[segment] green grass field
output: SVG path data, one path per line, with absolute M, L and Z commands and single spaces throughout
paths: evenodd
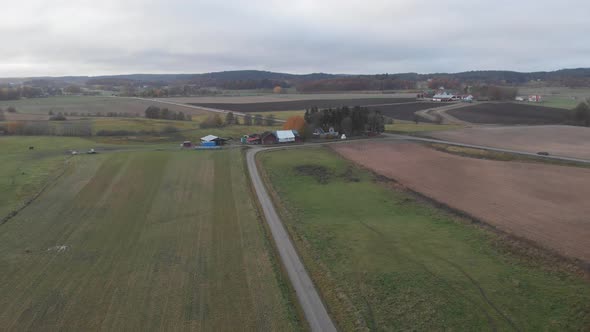
M 297 110 L 295 111 L 287 111 L 267 112 L 251 113 L 252 117 L 258 114 L 264 117 L 267 117 L 271 115 L 271 114 L 275 116 L 276 119 L 282 120 L 286 120 L 291 117 L 294 116 L 300 116 L 304 117 L 305 111 Z
M 498 236 L 481 228 L 458 221 L 446 212 L 419 201 L 413 195 L 393 188 L 392 184 L 356 167 L 325 147 L 263 153 L 259 158 L 280 200 L 282 216 L 332 315 L 343 330 L 363 329 L 380 330 L 449 330 L 470 331 L 493 330 L 558 331 L 587 329 L 590 325 L 590 284 L 581 278 L 517 254 Z
M 29 198 L 35 194 L 51 179 L 59 174 L 61 169 L 66 165 L 70 156 L 65 152 L 69 150 L 80 150 L 84 151 L 97 146 L 96 142 L 81 138 L 59 137 L 32 137 L 15 136 L 11 137 L 0 137 L 0 219 L 23 204 Z M 29 150 L 30 146 L 34 146 L 35 150 Z
M 243 160 L 239 148 L 221 151 L 116 151 L 93 155 L 81 155 L 70 158 L 64 175 L 21 213 L 0 227 L 0 327 L 7 330 L 234 330 L 293 330 L 301 328 L 284 280 L 279 272 L 261 221 L 257 215 L 243 167 Z M 50 143 L 57 151 L 86 142 L 52 139 Z M 19 154 L 22 147 L 13 145 L 10 153 Z
M 553 97 L 549 96 L 541 103 L 538 105 L 550 107 L 569 109 L 572 109 L 576 107 L 582 100 L 575 100 L 571 98 L 559 97 Z
M 166 107 L 173 111 L 181 111 L 187 114 L 199 115 L 205 112 L 190 108 L 172 105 L 162 105 L 158 103 L 130 98 L 125 98 L 102 96 L 59 96 L 57 97 L 23 99 L 11 101 L 0 101 L 0 108 L 15 107 L 19 113 L 30 114 L 47 115 L 49 111 L 66 113 L 76 112 L 81 114 L 102 112 L 105 115 L 109 112 L 139 114 L 143 115 L 146 108 L 152 105 L 160 107 Z

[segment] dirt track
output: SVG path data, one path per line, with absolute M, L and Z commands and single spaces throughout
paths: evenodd
M 528 163 L 493 161 L 461 157 L 440 152 L 413 143 L 363 142 L 362 143 L 333 145 L 333 149 L 348 158 L 383 175 L 396 180 L 412 189 L 447 205 L 465 212 L 508 233 L 531 240 L 565 255 L 590 262 L 590 247 L 587 242 L 590 237 L 590 206 L 587 202 L 590 195 L 590 169 Z
M 558 125 L 547 125 L 549 126 L 485 127 L 467 128 L 451 131 L 431 133 L 429 136 L 440 139 L 469 144 L 480 145 L 492 147 L 518 150 L 535 153 L 542 151 L 548 152 L 552 155 L 562 156 L 585 159 L 590 159 L 590 128 Z

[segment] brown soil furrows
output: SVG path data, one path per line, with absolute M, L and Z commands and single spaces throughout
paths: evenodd
M 544 126 L 518 126 L 484 127 L 467 128 L 451 131 L 431 133 L 429 135 L 435 138 L 462 143 L 517 150 L 535 153 L 542 151 L 548 152 L 553 155 L 585 159 L 590 159 L 590 128 L 559 125 L 548 125 Z
M 566 256 L 590 262 L 590 247 L 587 242 L 590 237 L 590 205 L 586 202 L 590 194 L 590 169 L 559 166 L 538 163 L 506 162 L 468 158 L 439 152 L 417 144 L 388 142 L 361 142 L 363 143 L 333 145 L 333 149 L 345 157 L 384 176 L 394 179 L 412 190 L 419 192 L 437 201 L 466 213 L 513 236 L 526 239 Z

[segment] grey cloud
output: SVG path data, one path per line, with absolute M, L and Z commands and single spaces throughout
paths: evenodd
M 369 1 L 303 0 L 291 2 L 269 0 L 249 1 L 171 0 L 166 2 L 150 0 L 57 1 L 31 0 L 15 4 L 0 12 L 0 33 L 6 46 L 0 52 L 0 76 L 73 75 L 93 75 L 127 73 L 201 72 L 238 69 L 257 69 L 301 73 L 314 72 L 357 73 L 408 72 L 451 72 L 479 69 L 504 69 L 526 71 L 589 66 L 590 50 L 585 35 L 590 28 L 587 14 L 590 10 L 590 2 L 576 0 L 563 2 L 526 0 L 520 1 L 471 2 L 448 0 L 444 2 L 429 0 L 375 0 Z

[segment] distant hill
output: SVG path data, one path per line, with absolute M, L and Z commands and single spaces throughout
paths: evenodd
M 576 87 L 590 87 L 590 68 L 576 68 L 545 72 L 485 71 L 473 71 L 454 73 L 435 73 L 429 74 L 407 73 L 368 75 L 346 75 L 321 73 L 303 74 L 293 74 L 254 70 L 227 71 L 196 74 L 136 74 L 122 75 L 50 77 L 15 78 L 0 78 L 0 85 L 11 83 L 45 88 L 50 86 L 57 87 L 63 87 L 72 84 L 76 85 L 99 86 L 109 89 L 118 86 L 159 88 L 177 86 L 189 86 L 193 89 L 215 87 L 225 89 L 268 89 L 276 86 L 287 87 L 294 87 L 303 92 L 378 90 L 415 89 L 418 82 L 428 81 L 431 87 L 441 84 L 446 87 L 455 88 L 465 84 L 474 85 L 488 84 L 499 85 L 518 85 L 532 81 L 542 81 L 549 85 Z

